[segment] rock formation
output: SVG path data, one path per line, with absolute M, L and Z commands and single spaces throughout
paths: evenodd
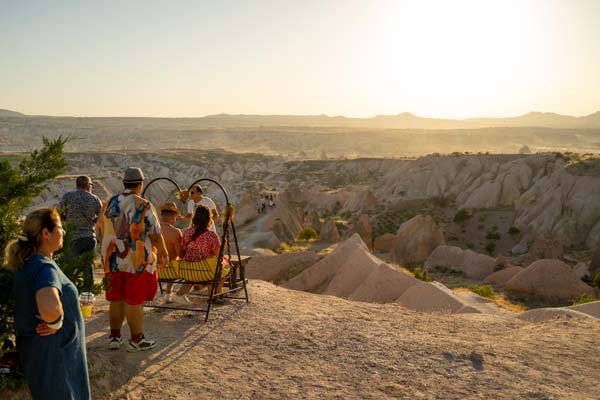
M 590 271 L 588 263 L 584 262 L 578 262 L 573 269 L 576 275 L 579 279 L 589 279 L 591 278 Z
M 297 275 L 318 261 L 319 257 L 315 252 L 308 251 L 306 252 L 287 253 L 270 256 L 257 256 L 252 258 L 248 263 L 246 270 L 246 277 L 250 279 L 258 279 L 270 281 L 277 283 L 290 279 Z
M 560 259 L 564 254 L 564 248 L 562 242 L 549 231 L 546 231 L 537 238 L 531 246 L 526 257 L 522 260 L 522 264 L 526 266 L 539 259 Z
M 319 232 L 318 240 L 330 243 L 338 243 L 340 240 L 340 235 L 338 231 L 337 227 L 333 218 L 328 218 L 322 223 L 320 234 Z
M 480 280 L 493 273 L 497 266 L 496 260 L 486 255 L 474 252 L 471 250 L 463 250 L 454 246 L 441 245 L 436 248 L 429 256 L 423 265 L 425 269 L 430 270 L 437 268 L 446 269 L 461 272 L 467 277 Z
M 589 265 L 589 269 L 590 277 L 593 279 L 595 279 L 598 270 L 600 270 L 600 243 L 596 248 Z
M 371 191 L 367 190 L 368 191 L 361 191 L 357 193 L 351 195 L 349 199 L 343 204 L 342 210 L 345 211 L 355 212 L 355 213 L 371 211 L 376 209 L 378 205 L 378 200 Z
M 503 286 L 513 277 L 520 272 L 524 270 L 524 268 L 517 266 L 513 266 L 497 271 L 491 274 L 484 279 L 483 283 L 495 286 Z
M 418 215 L 403 223 L 398 230 L 390 252 L 392 262 L 396 263 L 403 266 L 414 266 L 422 264 L 436 247 L 445 243 L 443 234 L 433 220 L 431 216 L 425 215 Z
M 313 228 L 317 233 L 320 232 L 321 228 L 321 223 L 319 215 L 315 210 L 311 210 L 308 214 L 305 222 L 305 226 Z
M 373 237 L 373 228 L 368 215 L 361 215 L 358 220 L 346 234 L 345 237 L 350 237 L 357 232 L 369 249 L 372 249 Z
M 396 302 L 407 308 L 418 311 L 427 312 L 464 313 L 475 313 L 479 312 L 475 308 L 465 305 L 458 296 L 449 289 L 438 282 L 427 283 L 423 282 L 408 288 L 396 301 Z
M 394 242 L 396 235 L 390 233 L 386 233 L 379 236 L 374 240 L 374 251 L 377 252 L 386 253 L 390 251 Z
M 578 299 L 583 294 L 593 296 L 595 293 L 593 288 L 582 282 L 575 274 L 572 268 L 560 260 L 549 259 L 537 260 L 524 270 L 518 273 L 509 280 L 505 285 L 505 289 L 510 291 L 519 292 L 539 297 L 550 302 L 558 302 Z
M 378 302 L 390 302 L 394 301 L 408 308 L 421 311 L 450 313 L 479 312 L 473 308 L 466 306 L 462 300 L 446 287 L 438 283 L 425 283 L 415 278 L 406 271 L 387 264 L 371 254 L 357 233 L 350 238 L 339 244 L 335 250 L 313 265 L 307 268 L 303 272 L 286 282 L 281 283 L 283 287 L 323 294 L 327 294 L 359 301 Z

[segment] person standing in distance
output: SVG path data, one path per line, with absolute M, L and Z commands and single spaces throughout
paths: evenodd
M 109 315 L 110 333 L 108 346 L 112 349 L 119 349 L 122 343 L 121 328 L 125 319 L 127 320 L 131 335 L 128 345 L 128 351 L 143 351 L 156 347 L 156 342 L 143 336 L 143 302 L 153 300 L 157 290 L 157 264 L 167 265 L 169 257 L 161 232 L 161 226 L 154 207 L 150 202 L 140 196 L 143 186 L 144 176 L 140 168 L 128 167 L 125 172 L 123 181 L 124 191 L 112 197 L 106 204 L 101 216 L 100 227 L 102 239 L 101 252 L 106 276 L 108 280 L 108 288 L 105 299 L 110 302 Z M 156 248 L 158 255 L 153 252 Z
M 187 214 L 185 217 L 181 217 L 180 220 L 189 221 L 191 227 L 191 221 L 195 214 L 196 208 L 201 205 L 208 207 L 211 212 L 212 220 L 209 230 L 217 233 L 216 228 L 214 221 L 216 221 L 219 215 L 217 208 L 214 202 L 211 198 L 204 196 L 201 186 L 196 184 L 191 187 L 190 192 L 191 197 L 187 204 Z
M 76 180 L 76 189 L 65 193 L 58 205 L 63 221 L 71 224 L 75 231 L 73 237 L 73 242 L 70 248 L 70 256 L 75 257 L 89 252 L 94 251 L 97 243 L 96 238 L 95 225 L 101 212 L 102 204 L 99 198 L 91 192 L 93 184 L 89 176 L 79 176 Z M 93 287 L 94 267 L 92 262 L 84 273 L 84 291 L 91 292 Z

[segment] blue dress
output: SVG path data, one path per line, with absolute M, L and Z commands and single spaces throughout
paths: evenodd
M 90 392 L 85 342 L 85 327 L 79 305 L 77 288 L 66 276 L 54 261 L 42 255 L 36 254 L 31 258 L 16 272 L 14 289 L 16 309 L 15 315 L 17 347 L 33 399 L 67 399 L 86 400 L 90 398 Z M 36 316 L 38 312 L 35 295 L 38 290 L 50 286 L 58 289 L 64 312 L 63 326 L 54 335 L 41 336 L 34 330 L 40 321 Z

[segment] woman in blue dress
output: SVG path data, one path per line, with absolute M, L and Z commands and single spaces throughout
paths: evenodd
M 90 391 L 86 353 L 84 324 L 79 305 L 77 289 L 53 260 L 53 253 L 62 247 L 64 232 L 58 212 L 54 208 L 44 207 L 35 210 L 28 215 L 23 224 L 23 233 L 6 247 L 5 266 L 15 270 L 15 316 L 17 347 L 33 399 L 90 399 Z

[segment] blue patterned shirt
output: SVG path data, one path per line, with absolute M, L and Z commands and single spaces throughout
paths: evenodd
M 60 210 L 65 217 L 67 224 L 73 225 L 75 230 L 73 239 L 79 239 L 89 237 L 96 238 L 94 226 L 97 219 L 101 215 L 102 204 L 99 198 L 95 195 L 82 189 L 77 189 L 64 194 L 58 206 L 59 212 Z

